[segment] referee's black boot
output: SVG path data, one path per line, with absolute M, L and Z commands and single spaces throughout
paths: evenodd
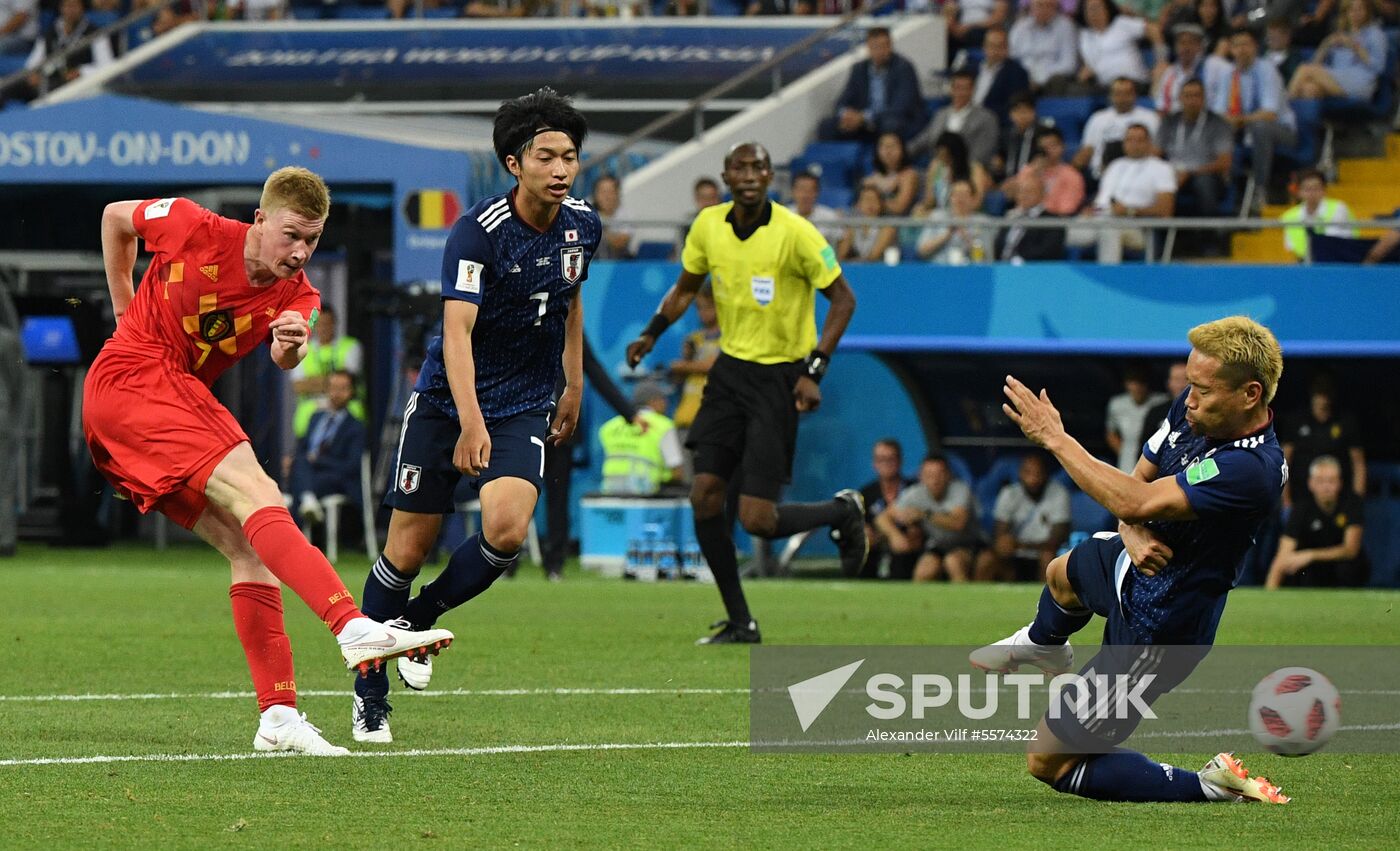
M 869 556 L 869 541 L 866 533 L 865 520 L 865 503 L 863 495 L 855 489 L 843 489 L 835 494 L 834 499 L 847 505 L 848 511 L 844 518 L 832 526 L 830 536 L 837 546 L 840 554 L 842 576 L 856 576 Z
M 721 644 L 754 644 L 761 643 L 761 636 L 756 621 L 750 620 L 747 625 L 742 625 L 726 620 L 721 620 L 712 625 L 712 629 L 719 628 L 718 633 L 698 639 L 696 645 Z

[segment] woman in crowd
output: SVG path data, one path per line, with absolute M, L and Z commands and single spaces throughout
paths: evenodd
M 838 245 L 837 252 L 840 259 L 861 262 L 875 262 L 883 259 L 885 251 L 896 243 L 896 230 L 893 226 L 871 225 L 852 225 L 847 228 Z M 866 185 L 860 188 L 852 215 L 857 217 L 874 219 L 885 215 L 884 203 L 880 191 L 873 186 Z
M 974 189 L 974 207 L 980 208 L 986 192 L 992 185 L 991 176 L 981 164 L 970 160 L 966 143 L 960 135 L 952 132 L 943 132 L 935 142 L 935 154 L 926 174 L 924 194 L 918 209 L 921 214 L 947 206 L 952 183 L 958 180 L 968 181 Z
M 1375 90 L 1377 80 L 1384 71 L 1387 59 L 1387 40 L 1369 0 L 1346 0 L 1337 30 L 1323 39 L 1311 61 L 1299 66 L 1287 90 L 1291 98 L 1345 97 L 1369 101 Z
M 862 186 L 872 186 L 879 191 L 884 202 L 886 214 L 894 216 L 904 216 L 908 214 L 918 197 L 919 174 L 909 160 L 904 140 L 895 132 L 881 134 L 876 144 L 874 170 L 862 180 Z

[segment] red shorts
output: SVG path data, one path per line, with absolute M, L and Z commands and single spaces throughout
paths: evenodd
M 161 357 L 158 352 L 141 354 L 113 348 L 110 342 L 93 364 L 84 382 L 83 428 L 94 463 L 119 494 L 130 499 L 143 514 L 156 509 L 185 528 L 191 530 L 208 505 L 205 489 L 210 474 L 234 446 L 249 439 L 235 419 L 198 378 Z

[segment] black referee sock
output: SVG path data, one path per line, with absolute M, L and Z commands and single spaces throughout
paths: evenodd
M 719 589 L 729 621 L 746 627 L 752 620 L 742 589 L 739 575 L 737 558 L 729 528 L 729 523 L 722 514 L 710 518 L 694 520 L 697 541 Z
M 781 504 L 776 507 L 777 518 L 773 538 L 783 538 L 815 528 L 832 525 L 840 521 L 850 509 L 843 502 L 833 499 L 827 501 L 812 503 L 793 503 Z

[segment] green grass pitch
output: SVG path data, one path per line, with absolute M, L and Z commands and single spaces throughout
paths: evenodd
M 1400 847 L 1400 821 L 1393 802 L 1395 756 L 1320 754 L 1298 761 L 1250 753 L 1247 763 L 1296 797 L 1290 806 L 1102 804 L 1056 794 L 1029 777 L 1015 755 L 754 755 L 740 745 L 748 736 L 747 651 L 731 647 L 697 648 L 691 643 L 721 611 L 714 588 L 687 584 L 640 585 L 600 579 L 571 569 L 565 584 L 549 584 L 531 566 L 444 620 L 458 641 L 438 662 L 432 696 L 395 694 L 394 745 L 354 745 L 349 736 L 349 678 L 325 629 L 289 592 L 285 595 L 303 708 L 331 741 L 359 750 L 465 749 L 468 753 L 331 759 L 293 758 L 0 765 L 0 848 L 139 847 L 789 847 L 806 848 L 1285 847 Z M 0 760 L 131 755 L 238 755 L 250 753 L 257 708 L 251 697 L 220 697 L 251 688 L 229 616 L 226 566 L 204 548 L 55 550 L 32 546 L 0 564 L 8 599 L 7 662 L 0 670 Z M 769 642 L 800 644 L 969 644 L 998 638 L 1029 619 L 1038 592 L 1030 586 L 931 586 L 800 580 L 749 583 L 750 600 Z M 1231 597 L 1219 642 L 1400 645 L 1394 592 L 1262 592 L 1249 589 Z M 358 597 L 367 561 L 343 555 L 339 568 Z M 1212 754 L 1151 754 L 1194 769 Z M 567 694 L 552 689 L 629 689 L 639 694 Z M 23 699 L 48 695 L 99 696 L 83 700 Z M 602 749 L 623 744 L 688 746 Z

